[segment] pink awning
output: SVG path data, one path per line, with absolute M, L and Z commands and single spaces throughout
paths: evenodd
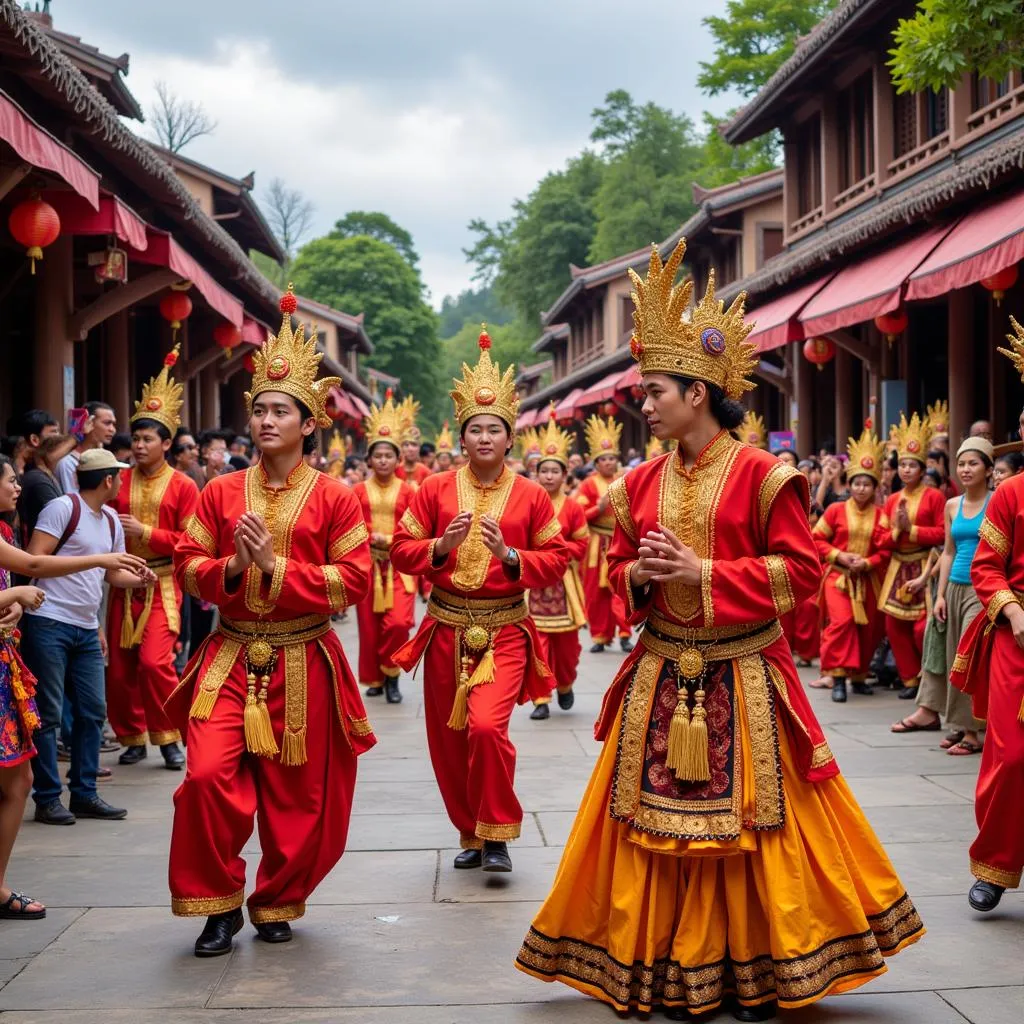
M 213 309 L 235 326 L 243 327 L 243 304 L 220 286 L 206 270 L 167 233 L 147 226 L 147 247 L 145 251 L 134 253 L 135 259 L 141 262 L 168 267 L 184 279 L 190 281 Z
M 578 399 L 583 393 L 583 389 L 576 388 L 563 398 L 556 407 L 556 418 L 560 420 L 572 417 L 578 405 Z
M 257 321 L 247 316 L 244 316 L 241 329 L 243 342 L 258 346 L 262 346 L 266 342 L 269 332 L 267 328 Z
M 616 370 L 589 387 L 580 395 L 577 401 L 577 406 L 585 407 L 605 402 L 613 398 L 616 392 L 617 381 L 622 375 L 622 370 Z
M 329 394 L 337 414 L 354 419 L 361 419 L 362 414 L 352 400 L 352 397 L 340 387 L 335 386 L 330 389 Z
M 969 213 L 958 222 L 941 243 L 910 277 L 906 296 L 907 300 L 928 299 L 974 284 L 1015 264 L 1024 258 L 1024 190 L 983 206 Z
M 623 371 L 618 377 L 615 384 L 615 391 L 618 393 L 629 391 L 632 387 L 641 385 L 642 380 L 636 363 L 632 363 L 627 370 Z
M 147 224 L 114 195 L 104 194 L 99 197 L 98 207 L 94 208 L 85 199 L 66 191 L 47 190 L 42 195 L 57 211 L 61 221 L 62 234 L 76 235 L 108 235 L 116 237 L 134 249 L 141 251 L 148 247 Z
M 4 93 L 0 91 L 0 138 L 14 150 L 22 160 L 36 167 L 56 174 L 95 209 L 99 207 L 99 175 L 84 162 L 32 119 Z
M 349 393 L 349 397 L 360 416 L 365 417 L 371 414 L 369 408 L 360 396 L 353 392 Z
M 770 301 L 747 311 L 746 318 L 755 322 L 755 326 L 747 340 L 755 346 L 757 352 L 765 352 L 805 337 L 798 315 L 807 303 L 827 284 L 833 275 L 829 274 L 793 291 L 785 293 Z
M 515 425 L 515 431 L 518 433 L 532 426 L 535 410 L 529 410 L 518 416 Z
M 806 305 L 799 317 L 808 338 L 871 320 L 875 317 L 896 310 L 902 300 L 903 288 L 909 277 L 926 259 L 950 231 L 951 225 L 947 223 L 921 232 L 898 244 L 845 267 Z

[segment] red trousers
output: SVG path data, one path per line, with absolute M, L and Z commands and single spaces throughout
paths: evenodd
M 601 536 L 596 566 L 589 566 L 589 554 L 585 556 L 581 571 L 586 614 L 593 643 L 610 644 L 616 636 L 629 637 L 631 633 L 624 602 L 610 587 L 607 580 L 607 554 L 608 540 Z
M 874 593 L 869 580 L 865 582 L 865 610 L 868 622 L 865 626 L 855 623 L 853 610 L 848 594 L 836 590 L 834 576 L 828 576 L 818 599 L 824 603 L 824 626 L 821 633 L 820 653 L 822 674 L 862 681 L 868 677 L 872 657 L 881 639 L 884 627 L 883 617 L 876 610 Z
M 1021 808 L 1024 804 L 1024 723 L 1018 717 L 1024 701 L 1024 653 L 1018 648 L 1008 627 L 995 629 L 989 677 L 987 729 L 976 790 L 975 807 L 979 833 L 970 849 L 971 871 L 976 878 L 1007 888 L 1019 887 L 1024 866 L 1024 829 L 1021 822 Z
M 899 676 L 906 686 L 913 686 L 918 684 L 920 676 L 924 634 L 926 623 L 926 617 L 923 613 L 917 621 L 903 620 L 890 615 L 886 616 L 886 634 L 890 643 Z
M 361 684 L 367 686 L 381 686 L 384 677 L 397 677 L 401 671 L 392 660 L 394 653 L 407 642 L 414 625 L 416 593 L 407 593 L 400 575 L 396 572 L 393 587 L 393 607 L 382 613 L 374 613 L 373 608 L 373 595 L 372 591 L 356 606 L 359 638 L 358 676 Z
M 176 634 L 169 626 L 158 587 L 153 596 L 150 614 L 139 647 L 128 649 L 120 647 L 120 633 L 127 590 L 112 589 L 107 622 L 107 636 L 109 652 L 106 688 L 108 718 L 119 742 L 127 747 L 147 744 L 166 744 L 180 741 L 180 735 L 164 708 L 164 704 L 179 682 L 174 669 Z M 145 591 L 131 592 L 133 620 L 137 622 L 145 604 Z
M 815 598 L 809 598 L 797 604 L 794 609 L 779 618 L 791 648 L 798 658 L 809 662 L 820 654 L 820 635 L 819 610 Z
M 578 630 L 562 632 L 545 632 L 538 630 L 540 656 L 552 671 L 557 691 L 563 694 L 571 690 L 576 679 L 578 665 L 582 649 Z
M 254 923 L 291 920 L 303 916 L 306 899 L 342 856 L 346 842 L 356 776 L 356 757 L 340 728 L 330 669 L 316 643 L 307 645 L 307 761 L 300 765 L 282 765 L 279 761 L 247 753 L 242 722 L 246 691 L 244 668 L 237 664 L 223 685 L 209 720 L 190 720 L 188 728 L 188 760 L 185 778 L 175 794 L 169 869 L 173 913 L 182 917 L 227 912 L 243 904 L 247 865 L 240 854 L 251 834 L 256 816 L 262 855 L 254 889 L 248 900 L 249 916 Z M 268 705 L 279 747 L 285 713 L 284 686 L 275 683 L 270 689 Z

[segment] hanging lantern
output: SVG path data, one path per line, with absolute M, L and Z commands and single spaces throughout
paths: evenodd
M 997 304 L 1001 304 L 1006 292 L 1018 281 L 1018 268 L 1015 263 L 991 276 L 983 278 L 980 283 L 986 289 L 990 291 Z
M 835 345 L 829 338 L 813 338 L 806 341 L 803 348 L 804 355 L 808 360 L 816 365 L 819 371 L 822 371 L 825 364 L 832 360 L 835 354 Z
M 172 290 L 162 298 L 159 304 L 159 310 L 162 317 L 170 324 L 172 331 L 172 340 L 175 340 L 182 323 L 192 312 L 192 303 L 185 291 L 190 284 L 183 285 L 172 285 Z
M 256 373 L 256 367 L 254 357 L 254 353 L 251 351 L 244 356 L 242 363 L 245 370 L 252 375 Z
M 31 260 L 31 273 L 35 275 L 35 262 L 43 258 L 43 249 L 53 243 L 59 235 L 61 226 L 59 216 L 55 209 L 36 194 L 13 208 L 8 219 L 8 228 L 14 239 L 26 249 L 26 256 Z
M 890 348 L 897 336 L 903 333 L 908 327 L 909 319 L 905 310 L 901 307 L 891 313 L 881 314 L 875 317 L 874 322 L 878 330 L 886 336 Z
M 241 329 L 226 321 L 217 325 L 213 331 L 213 339 L 218 346 L 225 350 L 226 357 L 230 357 L 232 350 L 240 344 L 242 339 Z
M 618 406 L 616 402 L 612 401 L 604 402 L 600 409 L 601 414 L 607 417 L 613 417 L 618 410 Z
M 632 386 L 630 389 L 630 393 L 633 398 L 638 401 L 642 400 L 645 396 L 644 388 L 638 384 Z
M 584 422 L 586 417 L 584 411 L 578 408 L 573 411 L 573 420 L 577 422 Z

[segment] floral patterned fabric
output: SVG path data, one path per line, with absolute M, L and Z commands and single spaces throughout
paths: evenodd
M 17 648 L 20 632 L 13 630 L 0 630 L 0 767 L 10 768 L 27 760 L 36 754 L 31 736 L 39 724 L 38 713 L 33 699 L 35 692 L 35 679 L 22 661 Z M 13 535 L 7 523 L 0 521 L 0 534 L 6 542 L 13 543 Z M 0 591 L 8 589 L 10 585 L 9 572 L 0 569 Z

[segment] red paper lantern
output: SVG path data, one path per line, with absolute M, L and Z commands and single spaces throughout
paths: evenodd
M 613 417 L 618 410 L 618 405 L 613 401 L 608 401 L 603 404 L 600 409 L 601 414 L 607 417 Z
M 999 305 L 1007 292 L 1018 280 L 1018 265 L 1012 265 L 991 276 L 982 279 L 980 283 L 983 287 L 992 292 L 993 297 Z
M 908 327 L 909 319 L 905 310 L 901 307 L 891 313 L 881 314 L 875 317 L 874 322 L 878 330 L 885 335 L 890 346 L 895 341 L 896 337 L 904 332 Z
M 577 422 L 583 422 L 586 418 L 583 410 L 578 408 L 574 410 L 573 419 Z
M 9 216 L 8 223 L 9 230 L 14 239 L 26 248 L 26 254 L 31 262 L 31 273 L 35 274 L 35 261 L 43 258 L 43 248 L 53 243 L 59 235 L 61 226 L 58 213 L 52 206 L 41 199 L 37 194 L 13 207 Z
M 254 353 L 250 351 L 243 357 L 243 368 L 250 374 L 255 374 L 256 368 L 254 357 Z
M 639 401 L 646 397 L 643 387 L 639 385 L 633 385 L 630 389 L 630 394 L 635 400 Z
M 218 346 L 225 350 L 226 356 L 230 356 L 232 350 L 240 344 L 242 339 L 241 329 L 227 321 L 217 324 L 213 331 L 213 339 Z
M 806 341 L 803 348 L 804 355 L 808 360 L 816 365 L 819 371 L 823 370 L 824 365 L 835 356 L 835 345 L 829 338 L 813 338 Z
M 188 318 L 192 310 L 192 304 L 187 294 L 182 290 L 174 289 L 161 299 L 159 306 L 160 315 L 170 324 L 172 331 L 172 338 L 176 337 L 177 333 L 181 326 L 182 321 Z

